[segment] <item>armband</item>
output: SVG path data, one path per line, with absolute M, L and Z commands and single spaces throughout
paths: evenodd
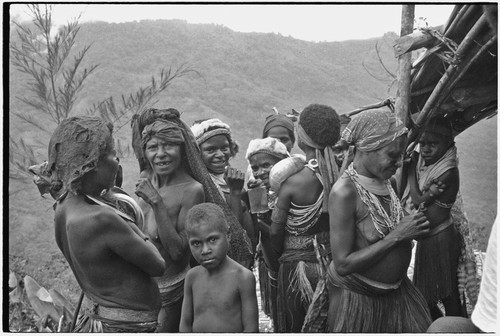
M 279 224 L 285 224 L 287 220 L 288 211 L 283 210 L 277 207 L 275 207 L 272 213 L 271 217 L 271 221 L 276 223 Z
M 433 200 L 435 201 L 433 203 L 438 206 L 442 208 L 448 209 L 453 208 L 451 207 L 455 204 L 453 203 L 444 203 L 437 200 Z

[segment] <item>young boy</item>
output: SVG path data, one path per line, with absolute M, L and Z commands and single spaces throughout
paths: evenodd
M 229 244 L 227 235 L 228 231 L 228 225 L 222 209 L 218 205 L 211 203 L 203 203 L 194 206 L 189 210 L 186 221 L 186 228 L 188 236 L 190 249 L 193 256 L 200 265 L 193 268 L 188 272 L 185 281 L 181 320 L 179 330 L 181 332 L 258 332 L 258 312 L 255 277 L 252 272 L 227 256 Z

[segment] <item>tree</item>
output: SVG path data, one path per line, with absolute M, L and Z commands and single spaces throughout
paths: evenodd
M 40 130 L 51 134 L 53 128 L 44 126 L 47 123 L 41 123 L 39 118 L 48 118 L 54 129 L 62 120 L 71 116 L 80 91 L 88 77 L 97 69 L 99 65 L 92 65 L 87 68 L 82 65 L 91 45 L 86 45 L 78 52 L 74 50 L 77 36 L 80 29 L 79 22 L 80 16 L 54 32 L 52 17 L 54 6 L 46 4 L 42 5 L 33 4 L 27 6 L 31 16 L 32 24 L 22 24 L 12 21 L 13 26 L 17 28 L 17 35 L 19 42 L 10 42 L 11 63 L 21 72 L 27 75 L 32 80 L 23 85 L 32 96 L 16 97 L 33 109 L 30 113 L 11 111 L 11 114 Z M 144 87 L 140 87 L 135 93 L 121 95 L 121 107 L 117 107 L 112 96 L 94 105 L 84 113 L 91 115 L 97 114 L 103 119 L 115 124 L 115 133 L 131 120 L 133 114 L 138 112 L 154 103 L 157 96 L 168 88 L 174 79 L 181 77 L 191 72 L 197 72 L 183 65 L 176 69 L 161 69 L 159 78 L 152 77 L 150 84 Z M 33 149 L 23 141 L 9 137 L 9 148 L 11 152 L 9 156 L 11 177 L 21 174 L 27 174 L 26 163 L 32 164 L 36 161 Z M 123 156 L 130 152 L 127 144 L 125 148 L 116 137 L 119 154 Z M 71 56 L 75 57 L 70 61 Z
M 80 29 L 79 22 L 79 17 L 69 22 L 55 33 L 52 19 L 53 5 L 44 5 L 32 4 L 27 6 L 31 16 L 34 28 L 14 22 L 17 29 L 18 43 L 10 42 L 10 48 L 12 64 L 20 71 L 28 75 L 31 80 L 25 84 L 26 89 L 33 94 L 27 97 L 16 97 L 26 104 L 32 107 L 38 112 L 49 118 L 56 126 L 64 119 L 71 115 L 72 109 L 85 80 L 95 71 L 98 65 L 92 65 L 87 68 L 82 68 L 82 63 L 91 45 L 85 46 L 78 52 L 74 51 L 75 41 Z M 37 128 L 50 133 L 33 115 L 21 112 L 13 111 L 12 114 Z M 69 60 L 70 54 L 74 56 L 73 60 Z

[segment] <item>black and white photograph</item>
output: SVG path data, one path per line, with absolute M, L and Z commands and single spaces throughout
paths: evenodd
M 4 151 L 4 172 L 3 279 L 3 332 L 82 333 L 416 333 L 421 334 L 498 332 L 497 291 L 498 134 L 498 2 L 182 2 L 62 2 L 3 2 Z

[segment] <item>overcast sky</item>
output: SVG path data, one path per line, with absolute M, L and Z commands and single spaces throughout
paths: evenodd
M 76 18 L 81 12 L 80 22 L 94 21 L 119 22 L 138 21 L 146 19 L 181 19 L 191 23 L 212 23 L 221 24 L 235 31 L 242 32 L 248 32 L 279 33 L 284 36 L 291 36 L 298 39 L 310 41 L 340 41 L 352 39 L 363 39 L 381 36 L 385 33 L 391 31 L 400 34 L 401 16 L 402 6 L 388 3 L 375 5 L 359 4 L 352 3 L 348 4 L 278 5 L 247 4 L 221 5 L 192 5 L 170 4 L 155 5 L 149 4 L 65 4 L 57 3 L 55 7 L 53 18 L 56 24 L 65 24 L 68 20 Z M 431 5 L 415 5 L 415 19 L 423 17 L 430 26 L 437 26 L 445 23 L 453 8 L 451 4 Z M 29 19 L 28 12 L 26 5 L 12 5 L 10 11 L 11 16 L 22 20 Z

